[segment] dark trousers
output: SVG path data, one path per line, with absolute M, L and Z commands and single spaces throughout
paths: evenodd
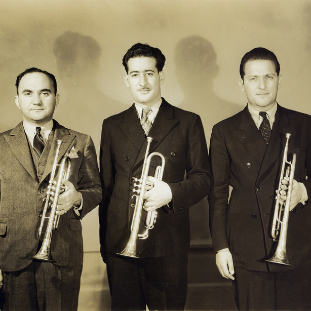
M 112 302 L 111 310 L 146 310 L 146 304 L 150 310 L 184 310 L 187 293 L 187 269 L 188 253 L 182 254 L 176 254 L 165 257 L 139 259 L 107 254 L 107 268 L 108 278 Z
M 55 311 L 72 311 L 77 310 L 78 304 L 78 298 L 80 287 L 80 279 L 82 271 L 82 265 L 74 267 L 62 268 L 57 267 L 49 262 L 34 261 L 22 271 L 12 272 L 3 272 L 5 297 L 4 311 L 18 311 L 22 310 L 27 311 Z
M 233 281 L 233 286 L 236 302 L 239 310 L 311 310 L 311 262 L 306 262 L 299 268 L 282 272 L 267 272 L 249 271 L 235 266 L 235 281 Z

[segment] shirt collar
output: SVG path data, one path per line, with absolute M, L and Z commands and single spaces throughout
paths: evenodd
M 259 115 L 259 111 L 255 109 L 250 105 L 248 103 L 248 109 L 257 127 L 259 128 L 263 118 Z M 277 109 L 277 103 L 275 103 L 271 108 L 266 111 L 268 120 L 269 120 L 271 129 L 275 120 L 275 116 Z
M 152 109 L 152 113 L 149 114 L 148 119 L 153 123 L 156 117 L 162 102 L 162 98 L 160 98 L 158 102 L 157 102 L 152 106 L 151 107 L 135 102 L 135 106 L 138 114 L 139 119 L 141 119 L 142 115 L 142 110 L 146 108 L 150 108 Z
M 32 124 L 31 124 L 24 119 L 23 122 L 23 126 L 26 134 L 31 144 L 32 146 L 33 144 L 33 140 L 36 133 L 36 126 Z M 45 142 L 48 140 L 49 135 L 52 130 L 53 126 L 53 120 L 51 120 L 42 126 L 40 126 L 41 128 L 41 134 Z

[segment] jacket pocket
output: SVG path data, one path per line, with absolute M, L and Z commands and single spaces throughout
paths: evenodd
M 82 228 L 80 220 L 76 219 L 70 219 L 70 229 L 73 230 L 82 230 Z
M 0 236 L 5 236 L 7 231 L 7 224 L 5 223 L 0 223 Z

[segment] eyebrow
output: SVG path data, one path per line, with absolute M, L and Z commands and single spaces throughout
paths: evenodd
M 49 89 L 44 89 L 40 90 L 41 94 L 43 92 L 48 92 L 52 93 L 53 92 Z M 26 90 L 22 90 L 22 93 L 27 92 L 31 92 L 32 94 L 33 91 L 29 89 L 24 89 Z
M 155 71 L 151 69 L 149 69 L 141 71 L 142 72 L 155 72 Z M 136 70 L 132 70 L 134 71 L 130 71 L 129 74 L 135 73 L 139 73 L 140 71 Z

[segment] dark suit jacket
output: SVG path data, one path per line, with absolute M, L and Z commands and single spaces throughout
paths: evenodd
M 167 255 L 183 247 L 187 250 L 190 241 L 189 224 L 189 212 L 188 208 L 202 199 L 208 194 L 211 186 L 211 175 L 206 144 L 203 127 L 199 116 L 193 113 L 182 110 L 169 104 L 163 99 L 159 111 L 149 134 L 153 139 L 150 152 L 158 151 L 166 158 L 163 180 L 168 183 L 172 191 L 171 211 L 168 207 L 158 208 L 158 216 L 154 229 L 150 230 L 148 239 L 137 241 L 137 250 L 141 257 L 155 257 Z M 107 251 L 113 253 L 121 252 L 125 247 L 129 239 L 133 208 L 129 207 L 132 202 L 132 187 L 131 176 L 140 177 L 146 148 L 146 138 L 141 127 L 135 106 L 134 104 L 127 110 L 103 121 L 100 160 L 100 172 L 103 189 L 103 200 L 100 206 L 100 231 L 101 245 L 106 243 Z M 153 176 L 155 164 L 158 159 L 154 158 L 149 175 Z
M 67 150 L 75 149 L 78 157 L 71 159 L 71 168 L 69 180 L 82 195 L 83 199 L 82 217 L 98 205 L 101 199 L 101 190 L 95 149 L 90 136 L 65 128 L 54 121 L 55 127 L 55 133 L 43 175 L 38 177 L 33 162 L 25 132 L 21 123 L 15 128 L 0 134 L 0 189 L 1 193 L 0 208 L 0 269 L 8 272 L 21 270 L 30 264 L 32 256 L 36 254 L 39 242 L 38 231 L 45 196 L 56 151 L 56 144 L 59 139 L 63 141 L 61 146 L 58 160 L 60 160 Z M 56 266 L 67 266 L 81 265 L 83 260 L 82 229 L 80 221 L 72 210 L 61 216 L 58 229 L 52 232 L 51 254 Z
M 292 135 L 289 141 L 289 156 L 296 152 L 297 160 L 294 177 L 297 181 L 305 184 L 309 199 L 311 195 L 311 186 L 309 177 L 311 173 L 311 117 L 307 115 L 278 106 L 270 140 L 267 149 L 265 143 L 250 114 L 247 107 L 241 112 L 215 125 L 212 132 L 210 150 L 211 163 L 214 181 L 214 185 L 210 195 L 210 223 L 214 248 L 215 251 L 229 247 L 233 256 L 234 264 L 249 270 L 268 271 L 278 271 L 282 269 L 290 269 L 299 265 L 301 261 L 307 257 L 310 251 L 311 209 L 308 205 L 302 208 L 300 203 L 295 214 L 291 211 L 288 226 L 287 253 L 291 266 L 287 267 L 277 264 L 268 264 L 263 260 L 271 256 L 276 246 L 270 235 L 271 223 L 273 216 L 275 201 L 275 191 L 277 191 L 285 141 L 285 133 L 291 133 Z M 229 185 L 233 188 L 228 205 Z

